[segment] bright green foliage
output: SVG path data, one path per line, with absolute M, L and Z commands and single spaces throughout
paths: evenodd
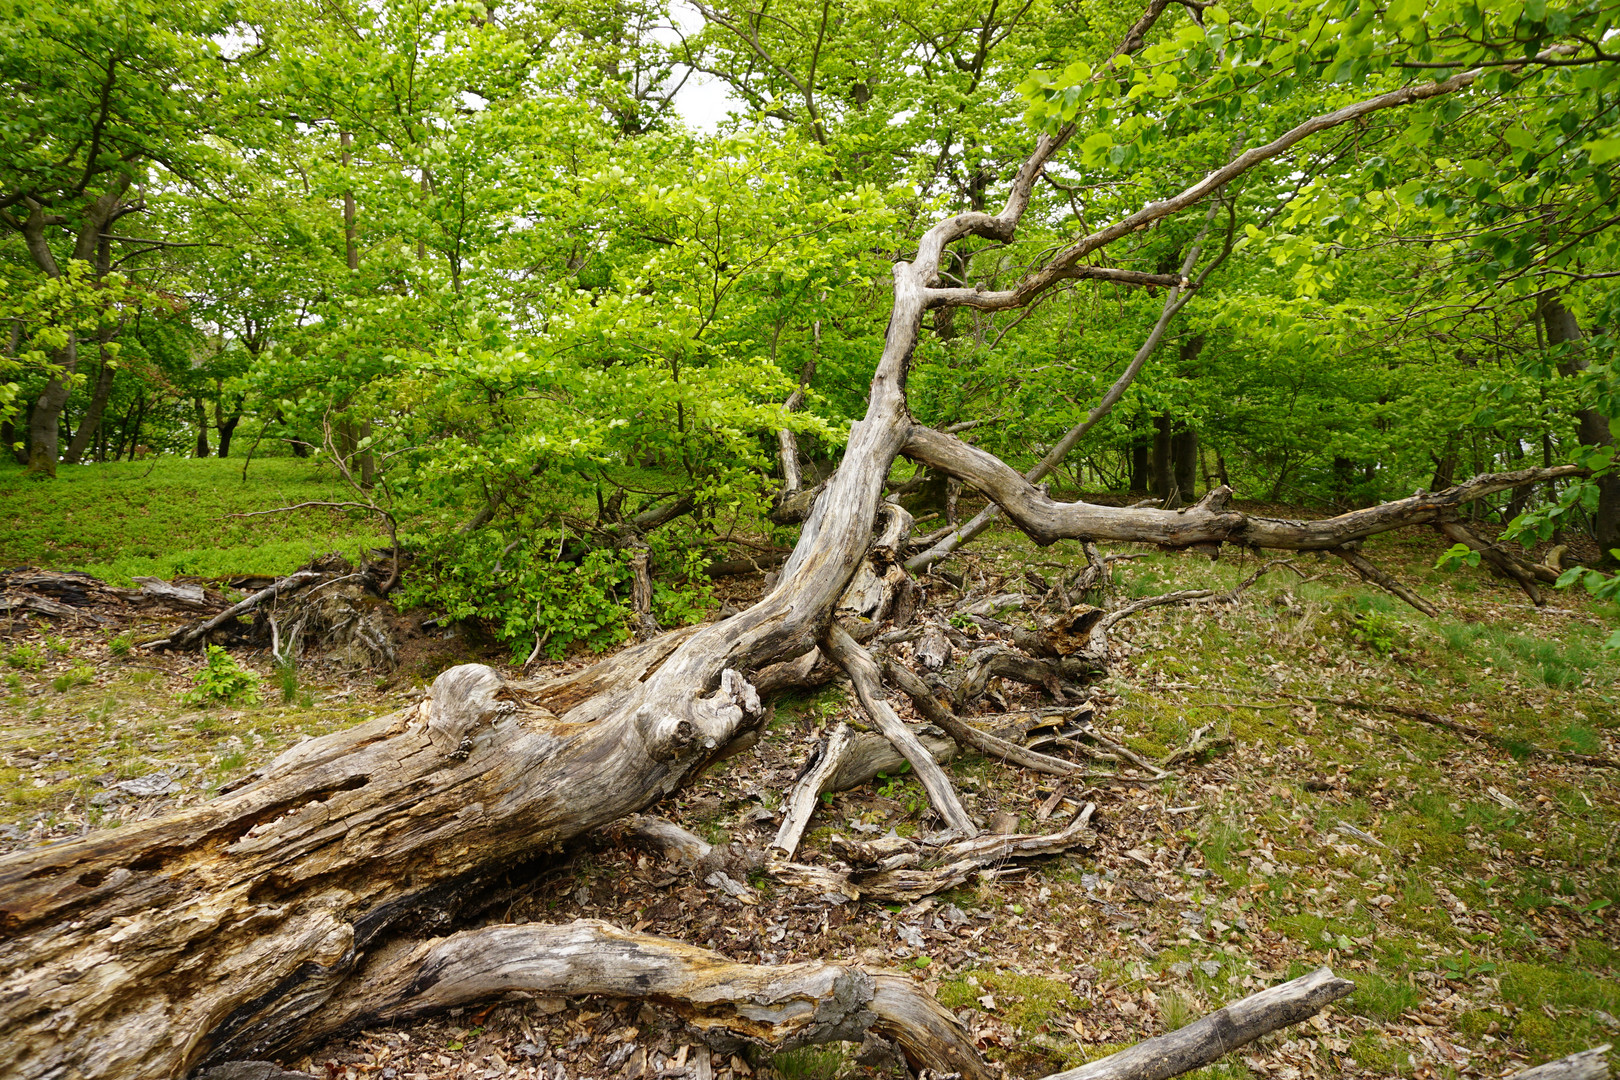
M 1084 0 L 1005 5 L 791 4 L 762 19 L 748 4 L 714 3 L 676 46 L 653 30 L 672 14 L 656 3 L 470 6 L 457 0 L 0 10 L 17 51 L 0 75 L 30 107 L 0 135 L 0 206 L 16 219 L 30 190 L 70 218 L 115 187 L 133 208 L 113 233 L 188 247 L 110 241 L 105 266 L 82 259 L 57 276 L 41 273 L 12 225 L 0 250 L 0 302 L 26 329 L 0 374 L 0 411 L 17 419 L 53 375 L 72 383 L 67 419 L 80 420 L 97 374 L 112 369 L 102 458 L 135 443 L 180 451 L 235 429 L 261 453 L 315 452 L 348 500 L 369 501 L 367 531 L 391 521 L 417 554 L 410 596 L 489 623 L 516 653 L 614 642 L 625 632 L 622 516 L 683 496 L 695 509 L 653 537 L 661 620 L 687 621 L 704 607 L 698 570 L 728 536 L 792 540 L 760 518 L 772 495 L 776 430 L 793 428 L 818 472 L 830 466 L 864 398 L 887 322 L 889 264 L 908 257 L 922 224 L 955 209 L 993 210 L 1033 134 L 1010 117 L 1068 136 L 1011 244 L 960 240 L 942 264 L 944 282 L 1004 289 L 1073 237 L 1137 210 L 1313 117 L 1405 87 L 1450 92 L 1369 112 L 1355 124 L 1308 137 L 1223 187 L 1194 272 L 1223 257 L 1129 392 L 1064 466 L 1061 488 L 1139 489 L 1156 427 L 1196 436 L 1189 492 L 1229 481 L 1241 496 L 1346 509 L 1487 472 L 1572 459 L 1607 468 L 1606 450 L 1581 450 L 1576 416 L 1620 413 L 1613 370 L 1620 64 L 1598 49 L 1614 19 L 1603 3 L 1258 0 L 1165 10 L 1137 48 L 1110 56 L 1140 12 Z M 934 310 L 917 345 L 908 396 L 922 423 L 980 423 L 966 437 L 1022 466 L 1038 457 L 1095 403 L 1141 342 L 1163 295 L 1076 281 L 1022 314 Z M 1593 526 L 1594 498 L 1576 483 L 1500 497 L 1479 509 L 1530 537 Z M 1180 265 L 1204 222 L 1202 205 L 1108 246 L 1109 263 L 1164 273 Z M 686 128 L 667 95 L 689 62 L 721 79 L 741 107 L 712 134 Z M 99 58 L 145 60 L 117 83 L 105 130 L 123 165 L 81 140 Z M 1581 322 L 1584 344 L 1548 344 L 1540 308 L 1553 295 Z M 789 415 L 780 404 L 813 362 L 805 408 Z M 66 220 L 51 234 L 60 252 L 75 235 Z
M 225 649 L 209 644 L 207 648 L 206 665 L 194 678 L 194 688 L 179 695 L 182 703 L 205 707 L 220 703 L 230 706 L 241 704 L 251 705 L 259 702 L 258 676 L 240 667 Z

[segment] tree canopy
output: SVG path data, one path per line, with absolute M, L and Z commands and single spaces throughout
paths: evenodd
M 20 108 L 0 128 L 0 270 L 11 333 L 0 376 L 5 441 L 36 472 L 149 447 L 196 454 L 242 452 L 241 423 L 255 452 L 331 454 L 426 558 L 413 586 L 439 601 L 502 619 L 518 651 L 537 629 L 533 594 L 596 511 L 686 498 L 696 513 L 656 542 L 659 565 L 695 583 L 706 544 L 756 529 L 780 485 L 775 432 L 795 431 L 808 461 L 836 462 L 849 422 L 860 415 L 888 315 L 890 263 L 909 258 L 920 224 L 943 212 L 992 209 L 1040 133 L 1060 140 L 1014 239 L 966 235 L 948 246 L 939 280 L 974 294 L 930 309 L 910 375 L 910 408 L 1011 461 L 1037 462 L 1089 411 L 1150 334 L 1190 251 L 1189 283 L 1139 375 L 1058 467 L 1059 482 L 1075 490 L 1136 490 L 1179 503 L 1224 482 L 1248 497 L 1347 509 L 1499 469 L 1576 461 L 1593 475 L 1503 496 L 1485 511 L 1532 537 L 1590 534 L 1599 555 L 1620 544 L 1620 489 L 1611 477 L 1616 170 L 1620 161 L 1612 3 L 1155 1 L 1149 15 L 1087 0 L 996 1 L 919 10 L 908 4 L 697 5 L 698 21 L 644 2 L 7 6 L 0 83 Z M 607 606 L 578 616 L 581 637 L 603 643 L 626 630 L 613 611 L 629 555 L 595 556 Z M 677 107 L 691 78 L 718 80 L 735 109 L 697 127 Z M 495 567 L 515 579 L 507 611 L 468 594 Z M 1191 191 L 1172 213 L 1135 218 L 1174 191 Z

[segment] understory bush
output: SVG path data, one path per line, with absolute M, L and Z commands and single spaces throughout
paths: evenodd
M 259 701 L 257 675 L 240 667 L 224 648 L 208 645 L 206 666 L 194 676 L 194 688 L 180 695 L 180 700 L 184 703 L 205 707 L 217 703 L 229 705 L 244 704 L 255 704 Z
M 630 553 L 604 548 L 585 548 L 569 534 L 555 528 L 540 530 L 512 542 L 496 530 L 432 541 L 395 598 L 400 608 L 425 607 L 443 612 L 448 621 L 475 619 L 485 621 L 497 639 L 510 648 L 514 662 L 522 662 L 538 644 L 544 654 L 555 660 L 576 642 L 598 653 L 625 641 L 632 632 Z M 700 572 L 705 558 L 700 547 L 681 545 L 677 538 L 656 534 L 649 538 L 654 570 L 653 614 L 663 626 L 683 625 L 701 619 L 710 605 L 711 588 Z

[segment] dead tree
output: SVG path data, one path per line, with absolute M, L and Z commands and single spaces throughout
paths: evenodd
M 852 426 L 842 464 L 820 492 L 774 588 L 757 605 L 721 622 L 660 635 L 570 677 L 545 683 L 507 682 L 480 664 L 449 670 L 422 704 L 292 748 L 235 790 L 171 815 L 0 859 L 0 1021 L 10 1076 L 166 1079 L 201 1065 L 282 1053 L 343 1023 L 436 1007 L 540 983 L 614 993 L 606 974 L 578 967 L 580 941 L 609 948 L 603 927 L 501 928 L 439 938 L 476 911 L 483 884 L 523 863 L 542 862 L 564 842 L 652 805 L 758 734 L 765 712 L 756 686 L 793 686 L 812 652 L 824 652 L 853 676 L 864 706 L 910 761 L 924 760 L 893 710 L 865 637 L 833 621 L 857 574 L 863 606 L 905 577 L 890 558 L 868 560 L 889 468 L 902 453 L 982 490 L 1038 542 L 1068 537 L 1208 547 L 1226 543 L 1326 551 L 1386 529 L 1443 520 L 1467 499 L 1573 472 L 1528 469 L 1320 522 L 1276 521 L 1229 512 L 1223 491 L 1182 512 L 1055 503 L 990 454 L 912 423 L 905 397 L 906 374 L 926 311 L 960 305 L 997 311 L 1020 307 L 1057 282 L 1087 277 L 1130 285 L 1183 286 L 1185 278 L 1098 267 L 1084 260 L 1116 240 L 1202 202 L 1244 173 L 1316 134 L 1378 111 L 1452 93 L 1473 83 L 1474 71 L 1377 96 L 1309 120 L 1267 144 L 1247 149 L 1194 185 L 1073 242 L 1017 287 L 1000 293 L 939 286 L 940 259 L 949 244 L 968 237 L 1010 242 L 1044 168 L 1072 131 L 1042 136 L 1014 179 L 1002 211 L 953 214 L 921 236 L 913 259 L 894 266 L 894 306 L 863 418 Z M 978 1077 L 984 1068 L 949 1016 L 927 1002 L 885 1003 L 885 982 L 859 971 L 810 964 L 790 979 L 784 1012 L 828 1017 L 817 1034 L 844 1039 L 874 1026 L 899 1041 L 914 1065 Z M 616 940 L 664 989 L 658 998 L 693 1017 L 728 1015 L 733 1036 L 766 1040 L 809 1036 L 762 1004 L 756 1029 L 724 1000 L 750 994 L 758 973 L 735 972 L 732 982 L 683 979 L 681 946 Z M 1013 836 L 978 840 L 940 773 L 933 793 L 958 845 L 1014 843 Z M 1307 1016 L 1344 987 L 1322 974 L 1306 1005 L 1272 1014 L 1286 1024 Z M 1222 1017 L 1208 1046 L 1222 1052 L 1265 1028 Z M 1174 1075 L 1161 1063 L 1077 1075 L 1144 1077 Z M 1138 48 L 1167 3 L 1154 0 L 1127 40 Z M 1181 1069 L 1214 1058 L 1190 1054 L 1173 1059 Z

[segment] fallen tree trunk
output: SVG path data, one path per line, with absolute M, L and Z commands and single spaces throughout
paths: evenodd
M 1234 1049 L 1272 1031 L 1309 1019 L 1328 1004 L 1350 994 L 1356 986 L 1323 968 L 1284 984 L 1258 992 L 1178 1030 L 1137 1045 L 1106 1058 L 1051 1076 L 1047 1080 L 1164 1080 L 1210 1064 Z
M 519 991 L 555 996 L 596 995 L 661 1003 L 709 1039 L 784 1048 L 838 1041 L 859 1042 L 871 1031 L 897 1042 L 914 1068 L 960 1074 L 966 1080 L 990 1080 L 993 1076 L 954 1017 L 906 976 L 866 971 L 860 967 L 814 961 L 776 966 L 739 964 L 713 952 L 667 939 L 629 932 L 593 919 L 565 925 L 504 925 L 462 932 L 383 957 L 357 971 L 351 991 L 286 1035 L 288 1045 L 302 1045 L 363 1021 L 393 1022 Z
M 1606 1056 L 1611 1048 L 1608 1043 L 1598 1047 L 1576 1053 L 1513 1075 L 1509 1080 L 1608 1080 L 1610 1073 Z

